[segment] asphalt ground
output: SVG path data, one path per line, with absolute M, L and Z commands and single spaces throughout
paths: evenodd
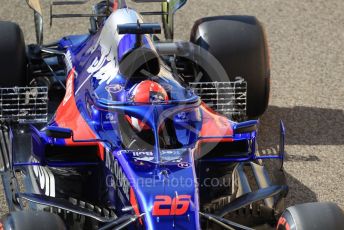
M 284 120 L 287 129 L 286 150 L 288 156 L 285 165 L 285 169 L 290 190 L 287 200 L 288 205 L 306 202 L 321 201 L 329 201 L 334 202 L 344 208 L 344 81 L 343 77 L 344 69 L 344 1 L 338 0 L 317 1 L 313 0 L 266 0 L 262 1 L 254 0 L 189 0 L 186 6 L 177 13 L 175 22 L 176 36 L 177 40 L 188 40 L 190 31 L 194 21 L 201 17 L 217 15 L 255 15 L 265 26 L 270 46 L 272 70 L 270 107 L 261 120 L 261 129 L 259 134 L 260 144 L 259 151 L 263 153 L 276 152 L 276 146 L 278 142 L 278 125 L 280 119 Z M 24 0 L 0 0 L 0 20 L 8 20 L 17 22 L 23 30 L 27 43 L 33 43 L 35 39 L 32 11 L 27 7 Z M 64 35 L 86 33 L 88 29 L 88 19 L 56 19 L 52 27 L 49 27 L 49 1 L 42 0 L 45 19 L 45 42 L 53 41 Z M 74 8 L 63 8 L 56 12 L 64 13 L 71 12 L 90 12 L 90 4 Z M 2 198 L 0 208 L 0 214 L 6 213 L 7 209 Z M 152 9 L 150 5 L 145 10 Z M 149 18 L 150 21 L 159 19 Z M 139 6 L 131 4 L 134 8 Z

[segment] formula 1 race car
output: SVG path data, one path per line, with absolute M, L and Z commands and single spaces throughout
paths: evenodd
M 284 200 L 288 190 L 287 185 L 273 181 L 264 163 L 269 158 L 278 164 L 278 173 L 283 175 L 285 125 L 280 122 L 279 152 L 273 155 L 259 155 L 257 151 L 257 133 L 259 117 L 264 113 L 268 105 L 270 76 L 269 57 L 265 33 L 261 24 L 254 16 L 219 16 L 203 18 L 194 23 L 189 42 L 173 42 L 173 20 L 175 12 L 185 4 L 187 0 L 133 0 L 137 3 L 160 2 L 162 11 L 156 12 L 138 12 L 130 8 L 124 0 L 102 1 L 94 5 L 92 14 L 54 14 L 54 8 L 65 5 L 75 7 L 88 1 L 56 1 L 51 3 L 51 19 L 71 17 L 86 17 L 91 20 L 88 34 L 66 36 L 51 44 L 43 44 L 43 19 L 39 0 L 27 0 L 29 6 L 34 10 L 37 44 L 25 45 L 22 32 L 17 24 L 10 22 L 0 22 L 0 70 L 3 75 L 0 79 L 0 169 L 9 213 L 1 218 L 0 229 L 253 229 L 337 229 L 344 226 L 344 214 L 337 205 L 330 203 L 311 203 L 298 205 L 285 209 Z M 161 15 L 165 39 L 161 38 L 161 24 L 143 22 L 142 15 Z

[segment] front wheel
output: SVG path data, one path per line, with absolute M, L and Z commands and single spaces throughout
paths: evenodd
M 331 203 L 307 203 L 294 206 L 287 208 L 280 218 L 277 225 L 277 230 L 305 230 L 309 229 L 316 230 L 324 230 L 322 229 L 333 230 L 342 229 L 344 225 L 344 214 L 342 210 L 335 204 Z

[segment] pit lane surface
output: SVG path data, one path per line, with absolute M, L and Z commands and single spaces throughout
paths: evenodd
M 344 1 L 340 0 L 317 1 L 311 0 L 266 0 L 262 1 L 254 0 L 189 0 L 185 7 L 176 15 L 176 38 L 187 40 L 194 21 L 203 16 L 234 14 L 255 15 L 265 26 L 268 35 L 271 53 L 272 73 L 270 107 L 261 120 L 260 141 L 259 149 L 262 154 L 276 151 L 276 145 L 278 141 L 278 123 L 280 119 L 284 120 L 287 131 L 286 149 L 288 156 L 285 165 L 290 192 L 287 201 L 288 205 L 305 202 L 322 201 L 332 201 L 344 208 L 344 130 L 344 13 Z M 24 0 L 1 0 L 0 11 L 0 20 L 8 20 L 18 22 L 23 30 L 27 43 L 33 43 L 35 39 L 32 11 L 27 7 Z M 88 19 L 56 19 L 51 29 L 49 25 L 49 1 L 43 0 L 43 8 L 45 19 L 45 42 L 53 41 L 64 35 L 71 34 L 86 33 L 88 29 Z M 58 11 L 63 13 L 90 12 L 90 4 L 72 9 L 65 7 Z M 4 214 L 7 210 L 1 189 L 0 214 Z M 152 9 L 146 6 L 144 10 Z M 137 3 L 130 6 L 136 7 Z

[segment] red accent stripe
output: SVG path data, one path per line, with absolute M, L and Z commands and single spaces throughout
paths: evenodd
M 135 193 L 133 189 L 134 188 L 130 188 L 130 202 L 133 208 L 136 215 L 139 216 L 140 216 L 140 212 L 139 209 L 135 195 Z M 141 216 L 139 219 L 140 224 L 143 225 L 143 222 Z
M 217 113 L 210 108 L 204 103 L 202 103 L 201 108 L 203 112 L 203 119 L 202 128 L 200 132 L 200 137 L 214 136 L 218 137 L 225 136 L 232 136 L 233 132 L 231 124 L 229 120 L 225 117 Z M 234 141 L 230 138 L 222 139 L 224 138 L 220 138 L 216 139 L 205 139 L 201 141 L 204 142 L 227 142 Z
M 200 132 L 199 135 L 200 138 L 205 137 L 215 137 L 232 136 L 233 134 L 233 130 L 230 121 L 225 117 L 216 112 L 210 108 L 203 102 L 202 103 L 200 107 L 201 108 L 203 113 L 202 120 L 202 127 Z M 233 142 L 233 138 L 210 138 L 208 139 L 202 139 L 197 142 L 193 154 L 198 154 L 202 151 L 201 150 L 202 143 L 210 143 L 229 142 Z
M 56 113 L 55 121 L 59 127 L 68 128 L 73 130 L 74 139 L 81 140 L 96 139 L 96 136 L 93 131 L 89 126 L 80 113 L 76 105 L 74 94 L 74 87 L 75 69 L 73 68 L 70 72 L 67 78 L 67 86 L 65 98 L 59 106 Z M 66 145 L 81 145 L 83 146 L 98 145 L 99 150 L 98 155 L 100 159 L 104 160 L 104 146 L 100 143 L 96 142 L 82 143 L 77 143 L 73 142 L 71 138 L 66 139 Z M 68 81 L 71 81 L 71 84 L 68 84 Z M 69 90 L 72 93 L 68 94 Z M 67 87 L 71 87 L 70 89 Z

